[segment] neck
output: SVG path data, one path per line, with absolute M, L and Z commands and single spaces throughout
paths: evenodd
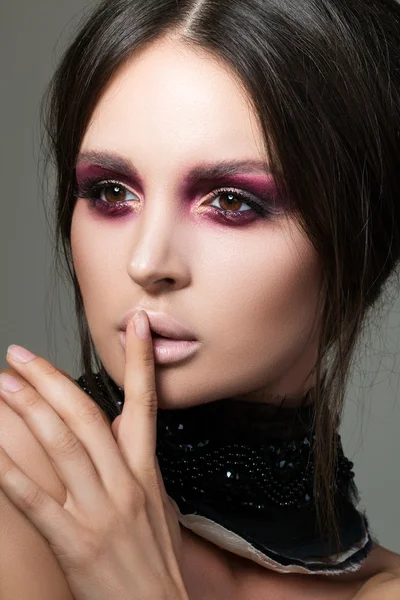
M 305 406 L 314 402 L 314 397 L 315 385 L 305 391 L 291 394 L 276 394 L 268 392 L 262 389 L 247 393 L 231 398 L 233 400 L 237 400 L 255 403 L 271 404 L 276 406 L 280 406 L 284 408 L 293 408 L 299 406 Z

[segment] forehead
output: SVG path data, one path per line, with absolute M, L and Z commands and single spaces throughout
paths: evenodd
M 249 156 L 265 154 L 263 137 L 258 121 L 243 87 L 228 67 L 209 54 L 189 49 L 174 42 L 156 42 L 131 56 L 129 60 L 116 71 L 96 106 L 82 144 L 85 149 L 113 147 L 123 152 L 151 149 L 152 151 L 174 153 L 180 149 L 176 157 L 182 159 L 192 152 L 206 152 L 209 159 L 232 158 L 238 155 Z

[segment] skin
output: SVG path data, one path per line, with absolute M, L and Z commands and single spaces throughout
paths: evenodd
M 311 243 L 296 225 L 293 213 L 268 219 L 254 213 L 254 220 L 234 225 L 215 214 L 209 204 L 224 210 L 249 210 L 245 200 L 229 209 L 225 196 L 212 199 L 209 193 L 222 187 L 255 192 L 228 179 L 221 184 L 208 183 L 188 192 L 185 182 L 191 168 L 224 160 L 249 159 L 268 161 L 261 127 L 241 86 L 227 66 L 210 56 L 184 47 L 178 41 L 165 38 L 137 53 L 115 74 L 95 109 L 81 145 L 81 152 L 114 152 L 132 163 L 140 178 L 130 186 L 114 175 L 112 179 L 127 188 L 117 199 L 132 201 L 132 210 L 122 218 L 107 218 L 90 207 L 88 199 L 78 196 L 72 220 L 71 237 L 73 258 L 91 334 L 105 368 L 117 384 L 123 388 L 125 353 L 119 341 L 118 324 L 128 309 L 138 307 L 166 312 L 185 324 L 202 343 L 198 352 L 185 364 L 155 365 L 155 375 L 159 407 L 172 408 L 191 406 L 227 397 L 276 402 L 283 394 L 293 397 L 286 405 L 296 403 L 296 398 L 316 382 L 311 372 L 315 363 L 319 330 L 318 307 L 322 266 Z M 352 597 L 363 579 L 383 562 L 383 549 L 377 546 L 359 573 L 334 579 L 277 574 L 220 549 L 182 527 L 185 549 L 182 570 L 190 597 L 249 600 L 260 592 L 287 592 L 285 598 L 341 598 Z M 266 187 L 272 184 L 267 175 L 244 170 L 242 175 Z M 78 164 L 78 183 L 88 172 L 88 161 Z
M 160 407 L 182 407 L 262 391 L 266 400 L 278 394 L 297 394 L 308 389 L 314 380 L 303 380 L 315 364 L 317 335 L 315 327 L 320 268 L 319 261 L 311 244 L 295 225 L 293 217 L 269 220 L 255 214 L 253 222 L 240 226 L 212 217 L 210 193 L 220 185 L 189 193 L 184 188 L 185 176 L 197 165 L 224 159 L 266 159 L 260 127 L 238 85 L 224 67 L 165 41 L 155 44 L 132 60 L 116 74 L 97 105 L 82 143 L 81 151 L 112 151 L 129 160 L 139 172 L 142 182 L 118 197 L 132 200 L 132 213 L 123 219 L 104 218 L 90 209 L 87 198 L 79 198 L 73 215 L 71 237 L 74 264 L 92 337 L 106 369 L 118 385 L 123 385 L 124 351 L 119 342 L 118 323 L 126 311 L 139 305 L 145 309 L 161 310 L 175 317 L 188 327 L 202 343 L 200 351 L 184 365 L 158 366 L 155 374 Z M 237 201 L 232 210 L 224 198 L 213 202 L 214 207 L 243 212 L 249 207 Z M 251 175 L 263 180 L 260 172 Z M 85 172 L 81 164 L 76 174 Z M 265 187 L 271 184 L 264 175 Z

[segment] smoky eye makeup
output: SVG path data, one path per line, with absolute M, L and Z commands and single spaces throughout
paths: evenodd
M 188 202 L 196 193 L 204 198 L 203 202 L 199 204 L 199 210 L 208 216 L 238 225 L 252 222 L 258 219 L 278 219 L 288 210 L 286 196 L 279 198 L 273 176 L 259 176 L 252 173 L 217 178 L 213 181 L 204 181 L 189 185 L 185 192 Z M 77 166 L 76 175 L 76 182 L 73 194 L 78 198 L 87 199 L 91 209 L 103 216 L 114 218 L 128 215 L 136 210 L 135 204 L 140 202 L 140 197 L 128 188 L 138 188 L 137 182 L 133 182 L 124 174 L 116 173 L 95 165 Z

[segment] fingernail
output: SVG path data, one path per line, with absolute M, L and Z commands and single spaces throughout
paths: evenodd
M 18 380 L 11 376 L 7 374 L 0 374 L 0 386 L 3 390 L 7 391 L 14 392 L 18 391 L 24 388 L 25 386 L 18 381 Z
M 17 362 L 27 363 L 36 358 L 36 356 L 28 350 L 20 346 L 14 344 L 9 346 L 7 353 L 10 354 L 13 359 Z
M 144 313 L 144 311 L 138 311 L 134 316 L 134 323 L 136 332 L 138 336 L 142 339 L 147 339 L 149 336 L 149 329 L 146 317 Z

